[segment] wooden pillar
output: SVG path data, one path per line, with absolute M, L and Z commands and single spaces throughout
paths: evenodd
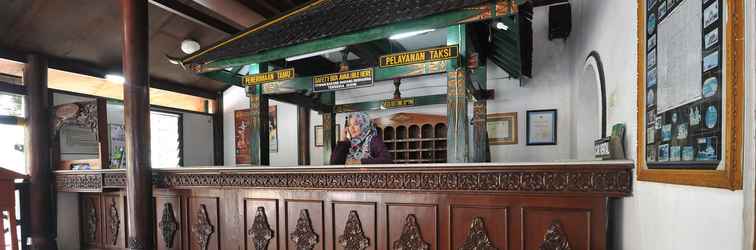
M 50 115 L 49 111 L 50 103 L 47 78 L 47 72 L 48 68 L 46 59 L 36 55 L 29 55 L 25 66 L 23 79 L 27 90 L 27 148 L 26 152 L 28 169 L 30 176 L 30 212 L 28 220 L 30 224 L 30 232 L 32 240 L 31 249 L 57 249 L 55 226 L 55 212 L 53 208 L 54 195 L 53 191 L 52 178 L 50 123 Z
M 214 165 L 219 166 L 224 166 L 223 132 L 223 92 L 219 92 L 216 97 L 214 102 L 213 109 L 213 127 L 214 149 Z
M 299 106 L 298 109 L 298 165 L 311 165 L 310 156 L 310 116 L 311 110 L 308 108 Z
M 448 28 L 447 39 L 447 45 L 459 45 L 460 58 L 449 64 L 447 71 L 447 93 L 448 97 L 447 104 L 448 127 L 447 134 L 447 163 L 457 163 L 468 162 L 469 157 L 468 154 L 468 134 L 469 128 L 467 112 L 467 100 L 466 87 L 467 79 L 464 67 L 466 47 L 466 30 L 465 25 L 456 25 Z
M 323 130 L 323 159 L 324 165 L 330 165 L 331 154 L 336 145 L 335 126 L 336 123 L 335 118 L 336 114 L 333 112 L 325 112 L 322 114 Z
M 487 99 L 480 95 L 479 94 L 473 105 L 473 129 L 472 148 L 473 162 L 491 162 L 490 151 L 490 146 L 488 142 L 487 127 Z M 486 62 L 479 60 L 478 54 L 469 55 L 468 64 L 468 68 L 474 87 L 480 91 L 486 91 L 487 87 L 487 71 Z
M 269 110 L 269 99 L 262 94 L 262 86 L 257 86 L 253 87 L 254 89 L 250 95 L 250 107 L 249 126 L 250 136 L 249 140 L 250 144 L 250 165 L 255 166 L 265 166 L 269 165 Z
M 124 112 L 127 170 L 127 203 L 128 233 L 127 248 L 132 249 L 154 249 L 155 219 L 153 202 L 152 177 L 150 157 L 150 126 L 148 57 L 149 53 L 148 36 L 148 0 L 121 0 L 123 19 L 123 66 L 124 76 L 126 80 L 124 86 Z

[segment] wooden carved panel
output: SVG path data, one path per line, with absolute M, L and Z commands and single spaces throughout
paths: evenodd
M 388 230 L 389 238 L 387 244 L 391 249 L 438 249 L 438 241 L 437 237 L 438 233 L 437 206 L 428 204 L 387 204 Z
M 105 223 L 103 232 L 105 236 L 103 240 L 105 246 L 114 247 L 121 247 L 125 246 L 125 213 L 123 203 L 123 197 L 119 195 L 103 195 L 103 218 Z
M 560 221 L 554 221 L 549 226 L 544 236 L 544 239 L 539 248 L 539 250 L 571 250 L 569 243 L 568 237 L 562 228 Z
M 181 204 L 178 197 L 156 197 L 156 206 L 157 232 L 156 230 L 158 236 L 156 242 L 157 249 L 162 250 L 166 250 L 181 249 L 182 236 L 181 229 Z
M 219 230 L 222 226 L 219 224 L 218 203 L 217 198 L 202 198 L 194 197 L 189 199 L 191 204 L 188 216 L 190 221 L 190 245 L 192 250 L 216 250 L 221 249 L 219 238 Z
M 590 210 L 574 209 L 538 208 L 523 208 L 523 246 L 527 249 L 550 250 L 590 249 L 594 249 L 591 243 L 591 215 Z
M 101 199 L 98 193 L 97 195 L 82 195 L 81 198 L 80 212 L 81 224 L 81 238 L 84 244 L 90 246 L 99 246 L 102 240 L 101 221 Z
M 246 227 L 246 249 L 251 250 L 278 249 L 278 239 L 279 235 L 278 222 L 278 200 L 258 199 L 248 199 L 245 201 Z
M 323 202 L 319 201 L 302 201 L 286 200 L 287 249 L 305 250 L 318 249 L 324 249 L 324 213 Z
M 334 249 L 338 250 L 347 249 L 376 249 L 377 240 L 376 217 L 376 204 L 369 202 L 333 202 L 332 207 L 333 232 L 334 240 L 333 238 Z
M 497 249 L 504 250 L 509 249 L 508 235 L 509 231 L 508 225 L 509 221 L 509 208 L 504 206 L 500 207 L 490 207 L 478 205 L 455 205 L 451 205 L 451 239 L 452 249 Z

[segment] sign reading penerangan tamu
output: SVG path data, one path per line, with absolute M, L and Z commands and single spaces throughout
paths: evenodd
M 374 76 L 372 67 L 367 69 L 363 69 L 316 76 L 312 77 L 312 86 L 313 92 L 325 92 L 373 86 L 374 80 Z

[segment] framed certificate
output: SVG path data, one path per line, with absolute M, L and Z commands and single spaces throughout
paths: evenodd
M 488 136 L 488 141 L 490 145 L 507 145 L 518 144 L 518 129 L 517 112 L 513 112 L 509 113 L 505 113 L 489 114 L 487 117 L 486 127 Z
M 526 127 L 527 141 L 527 145 L 531 146 L 546 145 L 557 145 L 557 110 L 553 109 L 551 110 L 537 110 L 527 111 L 527 123 Z

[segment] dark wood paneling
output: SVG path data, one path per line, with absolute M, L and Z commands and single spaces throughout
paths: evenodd
M 324 203 L 319 200 L 286 200 L 286 233 L 285 237 L 287 237 L 286 249 L 325 249 L 325 224 Z M 313 246 L 310 248 L 301 248 L 297 246 Z
M 92 248 L 97 248 L 101 247 L 103 239 L 102 226 L 102 211 L 100 195 L 98 194 L 92 194 L 88 195 L 82 195 L 80 201 L 80 212 L 81 242 L 83 247 Z
M 163 196 L 159 196 L 155 198 L 156 212 L 155 212 L 157 221 L 156 226 L 156 248 L 159 250 L 172 250 L 183 249 L 183 230 L 180 229 L 184 227 L 182 214 L 183 208 L 181 201 L 179 197 Z
M 571 249 L 595 249 L 599 247 L 591 244 L 591 222 L 592 218 L 590 210 L 577 209 L 524 207 L 522 210 L 522 237 L 523 249 L 538 249 L 547 239 L 554 238 L 560 238 L 568 242 Z M 557 227 L 562 229 L 554 232 L 552 227 Z M 547 249 L 558 249 L 556 248 L 544 248 Z
M 279 239 L 286 236 L 280 233 L 278 212 L 279 212 L 278 200 L 272 199 L 245 199 L 245 213 L 246 221 L 244 234 L 246 239 L 246 249 L 248 250 L 271 249 L 269 250 L 279 249 Z
M 466 205 L 452 205 L 450 211 L 450 235 L 451 245 L 453 249 L 459 249 L 465 246 L 473 245 L 474 246 L 480 246 L 489 244 L 501 250 L 506 250 L 510 249 L 508 235 L 510 230 L 508 228 L 510 224 L 509 215 L 509 208 L 505 206 L 496 207 L 496 206 L 464 204 Z M 483 235 L 487 236 L 487 239 L 480 238 Z M 474 222 L 482 224 L 475 224 L 474 228 Z
M 221 227 L 219 215 L 219 199 L 216 197 L 192 197 L 188 200 L 190 205 L 188 213 L 190 234 L 189 235 L 191 250 L 217 250 L 221 249 L 221 242 L 218 240 L 221 235 Z
M 104 247 L 117 249 L 126 247 L 126 228 L 125 226 L 126 222 L 124 206 L 125 202 L 125 197 L 121 194 L 108 194 L 102 196 L 102 215 L 101 217 L 104 223 L 103 228 L 103 233 L 104 237 L 102 242 Z
M 368 202 L 333 202 L 331 206 L 333 211 L 332 218 L 333 222 L 330 224 L 333 228 L 332 235 L 333 248 L 338 250 L 353 249 L 348 247 L 357 245 L 362 246 L 368 246 L 365 249 L 369 250 L 376 249 L 378 231 L 376 217 L 377 219 L 376 203 Z
M 387 218 L 386 218 L 388 233 L 388 240 L 387 244 L 390 248 L 395 249 L 400 246 L 429 244 L 429 249 L 439 249 L 438 242 L 438 206 L 433 204 L 387 204 Z M 420 235 L 421 239 L 416 237 Z M 408 249 L 404 247 L 401 249 Z

